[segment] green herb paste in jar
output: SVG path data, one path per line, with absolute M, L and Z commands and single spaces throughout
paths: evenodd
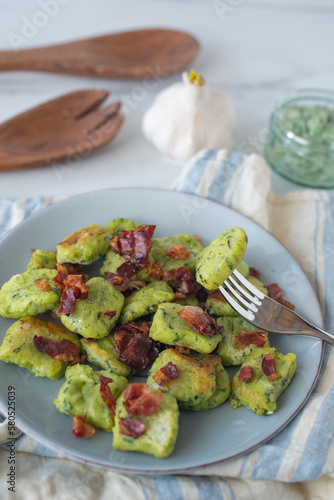
M 334 110 L 323 106 L 301 106 L 295 105 L 284 109 L 282 122 L 285 129 L 292 132 L 296 136 L 305 140 L 312 144 L 325 146 L 334 147 Z
M 306 91 L 297 91 L 280 102 L 276 107 L 270 118 L 269 131 L 264 152 L 267 161 L 271 167 L 284 176 L 293 181 L 307 186 L 327 188 L 334 187 L 334 93 L 323 90 L 318 90 Z

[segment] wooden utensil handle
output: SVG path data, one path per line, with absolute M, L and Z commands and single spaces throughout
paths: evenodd
M 47 48 L 43 48 L 39 49 L 35 49 L 18 51 L 0 51 L 0 71 L 5 71 L 26 70 L 68 73 L 74 72 L 73 71 L 68 63 L 62 62 L 61 51 L 55 60 L 54 55 L 52 48 L 49 52 Z

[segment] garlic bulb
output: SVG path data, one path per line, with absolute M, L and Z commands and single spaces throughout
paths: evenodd
M 193 71 L 188 75 L 185 71 L 182 75 L 183 81 L 171 85 L 159 93 L 154 102 L 144 115 L 142 123 L 143 132 L 147 139 L 159 150 L 178 160 L 184 161 L 203 148 L 209 147 L 215 149 L 228 148 L 231 144 L 235 132 L 237 119 L 234 105 L 229 96 L 222 92 L 209 87 L 201 77 Z

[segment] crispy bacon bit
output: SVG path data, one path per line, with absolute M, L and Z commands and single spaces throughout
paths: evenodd
M 210 293 L 208 298 L 213 301 L 227 303 L 226 299 L 225 298 L 219 290 L 216 290 Z
M 200 236 L 195 234 L 192 235 L 193 239 L 194 239 L 198 242 L 200 242 Z
M 75 437 L 80 437 L 84 436 L 87 439 L 94 435 L 95 431 L 95 428 L 89 424 L 85 423 L 85 419 L 84 416 L 73 416 L 72 425 L 72 432 Z
M 249 276 L 250 276 L 254 277 L 258 279 L 260 275 L 260 271 L 256 269 L 253 267 L 249 267 Z
M 254 332 L 250 332 L 244 329 L 239 329 L 235 336 L 234 343 L 234 347 L 238 349 L 243 349 L 250 344 L 253 344 L 259 347 L 263 347 L 268 339 L 268 333 L 259 331 Z
M 110 319 L 111 319 L 118 313 L 115 310 L 113 311 L 107 311 L 103 314 L 105 315 Z
M 72 342 L 67 339 L 63 339 L 59 341 L 44 337 L 35 335 L 33 339 L 34 346 L 40 351 L 48 355 L 53 358 L 63 362 L 68 362 L 72 365 L 79 363 L 80 364 L 84 363 L 86 359 L 86 355 L 81 355 L 79 346 Z
M 282 298 L 282 292 L 280 288 L 277 283 L 273 283 L 268 285 L 267 284 L 268 295 L 270 298 L 280 303 L 286 307 L 292 310 L 294 310 L 295 306 L 291 303 L 287 301 Z
M 82 272 L 82 266 L 79 264 L 74 264 L 66 263 L 62 265 L 57 263 L 56 266 L 58 272 L 54 279 L 53 280 L 59 291 L 61 292 L 63 291 L 65 287 L 65 283 L 64 283 L 66 279 L 69 274 L 73 274 L 77 275 L 82 274 L 84 278 L 83 279 L 84 282 L 88 280 L 89 278 L 87 274 L 83 273 Z
M 128 281 L 133 280 L 136 274 L 137 270 L 136 266 L 133 263 L 129 262 L 124 262 L 124 263 L 120 265 L 117 269 L 117 275 L 121 276 L 125 281 Z
M 114 333 L 115 345 L 115 349 L 118 354 L 118 360 L 137 371 L 144 369 L 149 363 L 154 361 L 158 354 L 158 349 L 155 345 L 153 340 L 149 336 L 150 322 L 142 321 L 130 322 L 128 324 L 119 326 Z
M 174 296 L 174 299 L 183 299 L 187 297 L 186 294 L 180 292 L 176 292 Z
M 158 262 L 152 265 L 151 266 L 151 276 L 154 281 L 158 281 L 161 280 L 162 276 L 162 272 L 161 271 L 163 264 L 162 262 Z
M 123 284 L 124 280 L 125 279 L 121 276 L 111 272 L 106 272 L 104 273 L 108 282 L 114 286 L 117 287 Z
M 86 299 L 88 296 L 88 290 L 91 288 L 83 282 L 84 278 L 82 274 L 76 275 L 71 274 L 66 277 L 64 282 L 65 288 L 62 293 L 60 304 L 58 312 L 61 314 L 73 314 L 75 307 L 75 302 Z
M 135 289 L 139 289 L 145 286 L 146 284 L 144 281 L 136 280 L 134 278 L 137 272 L 137 268 L 132 262 L 126 262 L 117 268 L 117 274 L 109 272 L 106 272 L 105 275 L 109 283 L 115 286 L 119 291 L 124 292 Z
M 171 258 L 177 260 L 184 260 L 189 259 L 190 255 L 186 248 L 183 244 L 173 244 L 165 250 L 164 254 L 164 257 Z
M 281 298 L 282 294 L 282 292 L 280 288 L 277 283 L 273 283 L 268 285 L 267 284 L 268 296 L 271 298 L 276 301 L 277 301 Z
M 132 290 L 137 289 L 137 290 L 142 288 L 147 284 L 143 281 L 139 280 L 135 280 L 131 281 L 124 283 L 116 288 L 120 291 L 123 292 L 131 291 Z
M 202 310 L 201 307 L 195 306 L 183 306 L 181 310 L 176 314 L 189 324 L 196 330 L 200 333 L 206 336 L 210 337 L 221 332 L 221 328 L 217 326 L 216 322 L 207 312 Z
M 276 380 L 278 376 L 276 372 L 275 366 L 274 357 L 272 353 L 267 353 L 264 357 L 262 361 L 262 367 L 263 373 L 267 376 L 270 381 L 272 381 Z
M 163 273 L 162 278 L 165 281 L 173 288 L 177 291 L 188 295 L 193 296 L 199 291 L 200 287 L 195 278 L 187 267 L 183 266 Z
M 39 291 L 45 290 L 50 291 L 51 288 L 50 287 L 47 277 L 43 277 L 43 278 L 38 279 L 34 281 L 36 284 L 38 292 Z
M 146 427 L 144 423 L 139 420 L 134 418 L 129 417 L 127 418 L 120 418 L 119 425 L 119 431 L 121 434 L 129 436 L 135 439 L 139 438 L 145 431 Z
M 295 309 L 295 305 L 290 302 L 283 299 L 282 300 L 282 305 L 283 305 L 288 308 L 288 309 L 293 310 Z
M 109 272 L 105 272 L 107 273 L 104 273 L 106 277 L 108 282 L 112 284 L 115 288 L 123 293 L 124 292 L 135 289 L 139 289 L 145 286 L 147 284 L 143 281 L 137 280 L 133 280 L 127 281 L 121 276 L 114 273 Z
M 241 382 L 249 383 L 252 379 L 253 375 L 253 371 L 251 366 L 247 365 L 247 366 L 241 368 L 239 373 L 238 378 Z
M 100 374 L 99 373 L 100 387 L 100 393 L 103 401 L 104 401 L 108 408 L 109 412 L 113 419 L 115 417 L 116 407 L 116 401 L 114 397 L 108 384 L 113 382 L 113 379 L 104 376 Z
M 153 376 L 153 378 L 157 384 L 161 386 L 165 385 L 168 381 L 175 379 L 180 375 L 180 371 L 179 370 L 175 364 L 171 362 L 168 362 L 165 366 L 156 371 L 156 372 Z
M 139 269 L 149 265 L 149 254 L 152 244 L 152 238 L 156 225 L 140 225 L 136 230 L 122 231 L 110 240 L 110 246 L 115 252 L 124 257 L 126 262 L 131 262 Z
M 154 413 L 159 410 L 160 406 L 160 401 L 162 397 L 161 391 L 159 390 L 155 393 L 144 383 L 130 383 L 125 390 L 123 394 L 124 396 L 124 401 L 123 403 L 128 413 L 132 416 L 139 416 L 146 417 Z

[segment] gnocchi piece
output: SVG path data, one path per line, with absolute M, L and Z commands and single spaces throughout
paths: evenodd
M 171 348 L 161 352 L 154 362 L 150 370 L 146 384 L 154 390 L 160 389 L 163 392 L 173 393 L 182 409 L 184 405 L 189 406 L 203 403 L 213 395 L 216 389 L 216 374 L 213 365 L 207 361 L 197 359 L 193 359 L 182 354 Z M 160 386 L 155 379 L 156 373 L 169 362 L 174 364 L 179 371 L 179 375 L 175 378 L 168 381 Z
M 135 230 L 140 225 L 135 222 L 129 219 L 125 218 L 115 218 L 117 219 L 113 219 L 106 224 L 106 227 L 111 230 L 112 236 L 119 233 L 121 231 Z
M 33 339 L 35 335 L 41 337 L 57 341 L 65 339 L 70 341 L 76 345 L 81 349 L 81 345 L 79 340 L 75 334 L 68 331 L 61 325 L 48 321 L 33 317 L 25 317 L 15 322 L 7 331 L 0 349 L 0 360 L 10 363 L 29 370 L 37 376 L 53 379 L 58 379 L 64 375 L 65 370 L 69 363 L 58 360 L 39 350 L 35 347 Z
M 277 409 L 277 400 L 286 388 L 294 376 L 296 369 L 296 355 L 292 353 L 284 355 L 272 347 L 258 348 L 251 353 L 249 357 L 245 360 L 240 369 L 232 379 L 232 391 L 230 397 L 230 402 L 233 409 L 243 405 L 252 410 L 259 415 L 270 415 Z M 264 358 L 268 354 L 273 356 L 275 371 L 278 377 L 271 381 L 269 376 L 265 374 L 263 366 Z M 239 380 L 245 378 L 239 375 L 244 368 L 250 367 L 251 379 Z
M 269 347 L 269 341 L 266 332 L 250 324 L 242 317 L 226 317 L 217 319 L 217 324 L 225 329 L 224 330 L 222 336 L 222 340 L 217 349 L 217 353 L 220 357 L 224 366 L 233 366 L 240 365 L 249 356 L 251 352 L 259 347 L 258 343 L 262 344 L 261 347 Z M 251 342 L 245 345 L 247 341 L 239 343 L 237 341 L 238 335 L 244 333 L 244 336 L 255 332 L 259 332 L 262 334 L 255 337 L 252 344 Z M 252 340 L 250 335 L 248 340 Z
M 221 334 L 216 334 L 210 337 L 200 333 L 184 320 L 178 316 L 178 312 L 182 310 L 182 305 L 174 303 L 163 303 L 158 308 L 154 316 L 150 332 L 150 337 L 154 340 L 159 341 L 168 345 L 176 345 L 196 350 L 197 352 L 209 354 L 215 349 L 222 338 Z
M 0 291 L 0 315 L 7 318 L 18 319 L 27 316 L 35 316 L 43 313 L 58 306 L 60 301 L 60 295 L 53 279 L 57 274 L 57 270 L 51 269 L 37 269 L 27 271 L 21 274 L 16 274 L 7 282 L 3 285 Z
M 27 267 L 27 271 L 36 269 L 47 268 L 51 269 L 56 267 L 57 259 L 56 257 L 57 255 L 56 251 L 36 249 L 33 253 L 30 261 Z
M 101 339 L 81 339 L 83 350 L 87 356 L 87 361 L 104 370 L 110 369 L 116 374 L 127 377 L 133 373 L 132 369 L 117 359 L 118 355 L 114 348 L 115 342 L 113 334 L 112 333 Z
M 121 393 L 126 387 L 128 383 L 127 379 L 114 373 L 110 370 L 95 371 L 87 365 L 77 365 L 79 364 L 67 368 L 65 373 L 66 381 L 62 386 L 57 397 L 54 401 L 56 408 L 61 412 L 69 416 L 83 416 L 87 423 L 107 431 L 112 432 L 114 425 L 114 419 L 109 410 L 107 404 L 103 401 L 100 391 L 100 375 L 113 380 L 107 384 L 115 401 L 119 397 Z
M 184 266 L 188 268 L 193 274 L 195 271 L 196 258 L 203 250 L 202 245 L 194 238 L 186 234 L 179 235 L 154 238 L 153 240 L 151 252 L 153 258 L 155 262 L 163 262 L 162 272 L 168 271 L 172 269 Z
M 242 228 L 236 227 L 225 231 L 209 244 L 197 258 L 196 263 L 196 280 L 207 289 L 211 290 L 215 290 L 225 281 L 235 268 L 241 263 L 247 248 L 247 237 L 245 232 Z
M 145 315 L 155 312 L 160 304 L 166 302 L 174 300 L 174 293 L 171 287 L 164 281 L 153 281 L 142 288 L 134 292 L 125 299 L 124 305 L 119 320 L 121 324 L 125 324 Z
M 66 315 L 61 313 L 59 316 L 61 321 L 70 331 L 78 333 L 84 337 L 97 339 L 105 337 L 115 326 L 120 315 L 124 302 L 124 295 L 119 291 L 105 279 L 99 277 L 88 280 L 86 284 L 90 287 L 87 298 L 75 303 L 74 313 Z M 113 311 L 116 314 L 112 315 Z
M 109 246 L 109 243 L 112 235 L 111 230 L 103 226 L 95 224 L 90 225 L 80 229 L 68 236 L 57 245 L 57 262 L 61 264 L 67 263 L 87 265 L 92 263 L 105 254 Z
M 186 298 L 182 298 L 174 299 L 173 302 L 179 304 L 183 306 L 185 305 L 198 306 L 196 307 L 200 306 L 200 304 L 197 298 L 188 296 L 184 297 Z
M 163 393 L 160 403 L 160 408 L 153 414 L 145 417 L 139 416 L 135 419 L 145 424 L 145 431 L 140 437 L 136 438 L 120 433 L 120 425 L 121 419 L 129 418 L 129 414 L 124 405 L 124 399 L 122 395 L 117 399 L 115 426 L 113 430 L 113 448 L 123 451 L 135 451 L 150 454 L 158 458 L 166 458 L 171 454 L 174 448 L 178 433 L 178 424 L 179 412 L 176 399 L 172 394 Z
M 229 376 L 227 372 L 224 368 L 222 364 L 220 356 L 206 355 L 202 355 L 198 353 L 187 354 L 187 356 L 205 361 L 206 361 L 212 364 L 215 370 L 216 378 L 216 389 L 210 398 L 209 398 L 203 402 L 192 405 L 183 405 L 182 408 L 191 411 L 201 411 L 206 410 L 220 406 L 223 403 L 229 398 L 231 391 L 231 384 Z

